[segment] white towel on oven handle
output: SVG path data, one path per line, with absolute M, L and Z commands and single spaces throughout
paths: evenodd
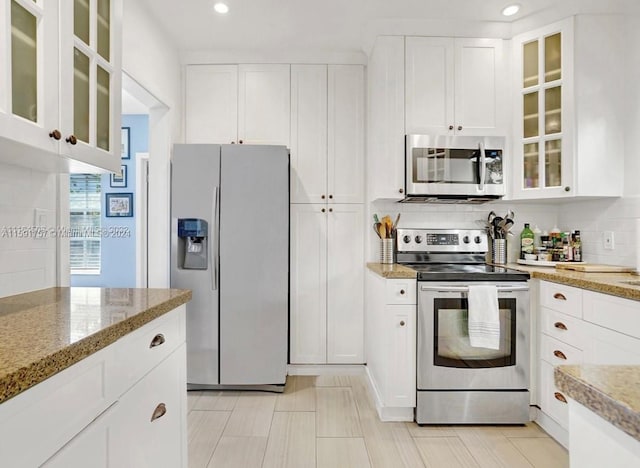
M 498 350 L 500 346 L 500 321 L 497 288 L 495 285 L 470 285 L 468 296 L 468 331 L 471 346 Z

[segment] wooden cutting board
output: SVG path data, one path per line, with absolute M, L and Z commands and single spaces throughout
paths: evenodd
M 555 268 L 557 269 L 572 270 L 581 272 L 606 273 L 616 273 L 635 272 L 634 268 L 630 267 L 611 265 L 600 264 L 578 263 L 560 263 L 556 264 Z

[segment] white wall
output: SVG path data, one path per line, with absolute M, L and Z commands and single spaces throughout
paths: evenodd
M 46 218 L 46 226 L 52 228 L 56 225 L 57 176 L 20 167 L 0 164 L 0 297 L 56 286 L 56 243 L 53 237 L 38 239 L 27 237 L 13 237 L 14 229 L 22 227 L 30 227 L 34 225 L 34 212 L 36 208 L 44 211 Z
M 181 142 L 181 103 L 182 99 L 181 70 L 178 52 L 169 35 L 152 19 L 155 12 L 147 10 L 141 2 L 124 1 L 123 47 L 123 70 L 164 105 L 150 111 L 149 134 L 149 192 L 149 287 L 169 287 L 169 223 L 170 209 L 169 186 L 171 149 L 174 142 Z

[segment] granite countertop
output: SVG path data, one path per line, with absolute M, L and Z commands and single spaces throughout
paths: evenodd
M 191 291 L 172 289 L 81 288 L 57 287 L 8 297 L 0 298 L 0 403 L 39 383 L 116 341 L 123 336 L 183 304 L 191 300 Z
M 367 268 L 382 277 L 388 279 L 414 279 L 417 277 L 417 273 L 413 268 L 398 264 L 387 264 L 375 263 L 367 263 Z
M 534 278 L 554 282 L 629 299 L 640 301 L 640 277 L 632 273 L 587 273 L 568 270 L 559 270 L 548 267 L 534 267 L 512 263 L 500 265 L 511 269 L 527 272 Z M 367 267 L 372 271 L 385 278 L 392 279 L 399 279 L 416 278 L 417 274 L 412 268 L 398 264 L 367 263 Z M 627 282 L 634 282 L 637 284 L 631 284 Z
M 558 388 L 570 397 L 640 442 L 640 366 L 586 365 L 579 366 L 559 366 L 555 368 L 554 373 L 555 381 Z
M 569 270 L 558 270 L 554 268 L 546 267 L 533 267 L 514 263 L 505 265 L 506 267 L 522 271 L 529 272 L 533 278 L 554 282 L 629 299 L 640 301 L 640 277 L 632 273 L 587 273 Z M 630 284 L 626 282 L 634 282 L 637 284 Z

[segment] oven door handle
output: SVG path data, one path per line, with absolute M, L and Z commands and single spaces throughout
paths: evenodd
M 469 292 L 469 286 L 430 286 L 422 285 L 420 287 L 420 291 L 427 291 L 450 292 Z M 497 292 L 525 291 L 529 290 L 529 286 L 507 286 L 503 287 L 497 287 Z

